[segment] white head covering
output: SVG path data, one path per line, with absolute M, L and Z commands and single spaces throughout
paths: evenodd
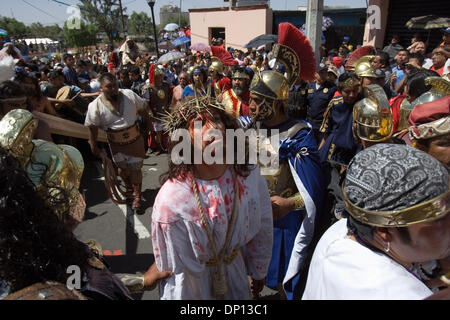
M 9 42 L 5 43 L 2 50 L 0 50 L 0 60 L 4 58 L 4 57 L 8 55 L 6 52 L 7 52 L 9 46 L 13 46 L 14 51 L 15 51 L 19 58 L 20 59 L 24 59 L 24 58 L 21 54 L 18 48 L 16 48 L 12 42 Z
M 0 62 L 0 83 L 5 82 L 3 81 L 11 80 L 14 76 L 15 75 L 14 68 L 14 64 L 15 66 L 14 60 L 12 56 L 5 56 Z

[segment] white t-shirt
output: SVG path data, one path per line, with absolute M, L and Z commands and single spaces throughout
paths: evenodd
M 341 219 L 329 228 L 321 238 L 314 252 L 310 266 L 305 290 L 302 299 L 307 300 L 415 300 L 423 299 L 431 295 L 432 291 L 421 281 L 408 270 L 383 253 L 374 251 L 348 237 L 347 219 Z
M 131 90 L 127 89 L 119 89 L 119 91 L 121 102 L 121 109 L 123 109 L 121 115 L 111 112 L 109 108 L 103 103 L 104 96 L 102 94 L 89 104 L 84 126 L 91 126 L 93 125 L 98 127 L 105 131 L 109 129 L 116 130 L 123 129 L 132 126 L 137 121 L 137 112 L 145 107 L 147 103 L 145 99 L 143 99 Z
M 90 89 L 91 89 L 91 93 L 96 93 L 101 91 L 101 86 L 99 81 L 97 80 L 99 79 L 95 79 L 91 81 L 89 85 Z
M 105 131 L 108 129 L 117 130 L 129 127 L 136 123 L 137 117 L 137 112 L 146 107 L 147 101 L 143 99 L 131 90 L 127 89 L 119 89 L 121 102 L 120 107 L 122 115 L 111 112 L 109 108 L 104 103 L 102 99 L 103 94 L 95 99 L 94 101 L 89 104 L 84 126 L 96 126 Z M 119 152 L 113 155 L 114 162 L 118 163 L 123 162 L 132 163 L 142 161 L 142 158 L 129 156 Z

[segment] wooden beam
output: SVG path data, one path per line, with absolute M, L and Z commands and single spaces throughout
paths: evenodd
M 36 118 L 44 121 L 50 126 L 50 130 L 52 134 L 56 134 L 66 136 L 83 139 L 89 139 L 89 131 L 88 127 L 78 123 L 65 119 L 48 114 L 43 113 L 36 111 L 32 112 Z M 107 142 L 107 136 L 105 131 L 99 129 L 97 141 L 101 142 Z

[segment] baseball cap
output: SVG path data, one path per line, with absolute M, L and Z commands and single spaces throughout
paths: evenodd
M 85 78 L 79 77 L 78 78 L 79 83 L 85 83 L 89 82 L 89 80 Z
M 339 73 L 337 67 L 333 65 L 330 65 L 328 68 L 328 72 L 334 73 L 333 74 L 337 77 L 339 77 Z
M 342 58 L 340 57 L 333 57 L 332 59 L 334 66 L 335 64 L 337 68 L 340 68 L 343 64 Z
M 324 63 L 320 63 L 317 68 L 317 72 L 321 72 L 321 71 L 329 69 L 328 68 L 328 66 Z
M 378 78 L 385 78 L 386 76 L 385 72 L 383 70 L 379 69 L 375 69 L 374 72 L 374 73 L 377 79 Z

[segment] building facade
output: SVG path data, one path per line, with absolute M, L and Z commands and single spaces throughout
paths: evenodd
M 174 18 L 176 22 L 177 21 L 178 21 L 180 13 L 180 8 L 176 6 L 169 5 L 165 5 L 160 8 L 159 17 L 160 15 L 160 24 L 165 26 L 168 22 L 171 17 L 173 22 Z M 185 18 L 188 22 L 189 20 L 189 12 L 181 12 L 181 16 Z
M 206 8 L 202 9 L 189 9 L 191 25 L 191 44 L 199 43 L 212 44 L 212 38 L 222 38 L 226 47 L 232 47 L 238 49 L 245 50 L 245 45 L 252 39 L 262 34 L 272 34 L 273 16 L 272 10 L 267 4 L 262 5 L 235 7 Z

